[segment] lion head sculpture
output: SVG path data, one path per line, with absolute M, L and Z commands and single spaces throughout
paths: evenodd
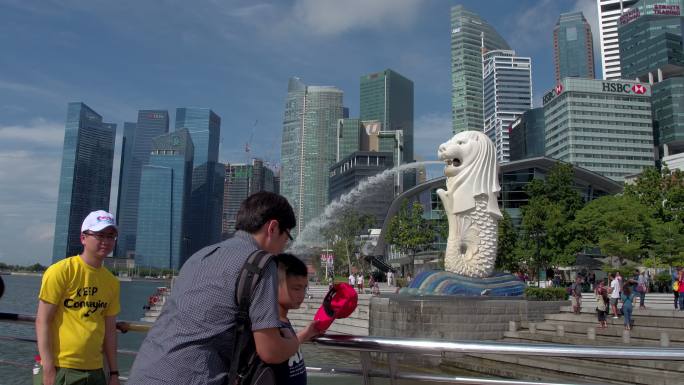
M 446 162 L 444 171 L 447 178 L 447 195 L 450 199 L 451 213 L 456 214 L 475 208 L 475 197 L 485 193 L 488 197 L 488 211 L 499 218 L 503 217 L 498 206 L 497 197 L 500 187 L 498 182 L 495 145 L 484 133 L 477 131 L 464 131 L 455 135 L 448 141 L 440 145 L 438 151 L 438 158 Z

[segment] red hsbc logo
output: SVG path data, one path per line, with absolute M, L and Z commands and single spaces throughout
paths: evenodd
M 634 84 L 631 89 L 636 94 L 643 94 L 647 91 L 645 86 L 644 86 L 640 84 Z
M 649 90 L 646 86 L 641 84 L 619 83 L 615 83 L 603 82 L 602 90 L 605 92 L 615 92 L 631 94 L 631 93 L 639 95 L 645 94 Z
M 562 83 L 560 83 L 555 87 L 555 91 L 556 95 L 558 95 L 563 92 L 563 87 Z

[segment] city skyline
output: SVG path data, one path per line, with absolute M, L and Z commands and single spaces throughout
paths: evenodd
M 27 2 L 9 2 L 0 16 L 2 36 L 16 36 L 6 42 L 9 54 L 0 65 L 0 161 L 2 165 L 0 204 L 6 214 L 0 223 L 0 262 L 11 263 L 49 262 L 53 234 L 66 103 L 81 100 L 120 127 L 117 133 L 115 164 L 119 158 L 123 122 L 134 120 L 139 109 L 175 110 L 176 106 L 205 106 L 223 116 L 219 162 L 245 162 L 244 146 L 253 130 L 252 156 L 278 162 L 286 81 L 290 76 L 300 76 L 311 84 L 333 85 L 343 90 L 350 116 L 358 116 L 358 76 L 389 67 L 415 81 L 415 110 L 415 157 L 433 158 L 436 146 L 451 135 L 449 20 L 450 7 L 461 3 L 493 24 L 519 54 L 534 58 L 534 101 L 537 106 L 544 91 L 553 85 L 552 27 L 561 12 L 583 11 L 589 20 L 596 20 L 595 1 L 494 1 L 483 4 L 476 2 L 375 1 L 360 13 L 361 1 L 357 7 L 341 6 L 333 2 L 301 2 L 253 4 L 238 2 L 181 9 L 179 4 L 165 9 L 139 3 L 133 15 L 122 4 L 77 5 L 61 7 Z M 119 171 L 115 165 L 111 197 L 116 200 Z M 125 26 L 113 21 L 132 18 Z M 29 43 L 34 50 L 21 49 Z M 87 54 L 84 45 L 93 48 Z

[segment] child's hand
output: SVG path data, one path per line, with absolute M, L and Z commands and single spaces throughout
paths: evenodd
M 300 344 L 307 342 L 316 337 L 323 335 L 323 332 L 319 331 L 315 326 L 316 321 L 312 321 L 312 322 L 308 324 L 306 328 L 302 329 L 297 335 Z

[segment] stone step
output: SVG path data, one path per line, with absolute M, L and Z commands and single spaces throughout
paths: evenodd
M 336 320 L 335 323 L 340 324 L 344 324 L 357 327 L 368 327 L 368 319 L 358 318 L 352 316 L 350 317 Z M 309 323 L 313 321 L 314 317 L 315 316 L 307 314 L 299 313 L 288 313 L 288 317 L 291 322 L 305 323 Z
M 439 367 L 451 367 L 464 369 L 510 379 L 544 382 L 553 382 L 573 384 L 577 384 L 581 382 L 583 384 L 624 384 L 620 381 L 605 380 L 598 382 L 591 378 L 581 375 L 569 375 L 561 373 L 540 370 L 535 367 L 531 367 L 491 360 L 474 356 L 465 356 L 455 360 L 444 361 Z
M 608 323 L 608 327 L 604 329 L 599 328 L 596 320 L 590 323 L 578 322 L 569 322 L 559 321 L 535 323 L 536 330 L 555 332 L 558 325 L 562 325 L 566 333 L 585 334 L 589 328 L 594 328 L 597 335 L 622 338 L 624 330 L 624 326 L 621 319 L 617 320 L 611 319 L 611 321 L 620 321 L 620 324 L 614 323 Z M 642 326 L 635 326 L 630 332 L 631 338 L 653 339 L 659 341 L 663 332 L 667 334 L 670 341 L 675 341 L 684 342 L 684 330 L 673 329 L 665 331 L 661 328 Z M 529 329 L 529 322 L 522 322 L 520 327 Z
M 655 309 L 651 308 L 641 309 L 636 305 L 633 309 L 633 315 L 635 316 L 639 315 L 643 316 L 658 317 L 666 317 L 684 319 L 684 311 L 680 311 L 672 309 Z M 591 307 L 587 307 L 583 306 L 581 309 L 581 313 L 594 313 L 595 315 L 596 310 L 595 306 Z M 572 306 L 561 306 L 559 310 L 563 313 L 572 313 L 573 311 Z M 617 306 L 620 308 L 620 305 Z
M 579 345 L 604 346 L 633 346 L 656 347 L 660 348 L 660 341 L 658 340 L 630 337 L 630 342 L 626 345 L 621 337 L 615 337 L 597 334 L 595 340 L 588 339 L 586 334 L 582 334 L 566 332 L 562 337 L 553 332 L 542 330 L 537 330 L 535 334 L 528 331 L 504 332 L 504 337 L 509 340 L 517 340 L 521 342 L 532 343 L 549 343 Z M 684 347 L 684 343 L 676 341 L 670 343 L 670 347 Z
M 607 380 L 623 383 L 657 385 L 681 385 L 683 375 L 679 372 L 674 372 L 643 367 L 632 367 L 620 360 L 615 360 L 611 363 L 587 360 L 578 358 L 569 358 L 565 357 L 561 359 L 554 357 L 526 356 L 495 354 L 483 355 L 475 354 L 468 355 L 496 362 L 525 366 L 546 372 L 559 373 L 591 379 L 598 382 L 603 383 Z
M 635 313 L 633 314 L 634 326 L 654 327 L 669 329 L 684 329 L 684 318 L 678 316 L 664 316 L 645 315 L 642 313 Z M 586 311 L 578 315 L 571 313 L 567 313 L 549 314 L 545 315 L 545 321 L 551 322 L 554 321 L 577 322 L 586 323 L 597 323 L 597 317 L 595 312 L 590 312 Z M 607 323 L 616 325 L 621 324 L 624 322 L 622 317 L 616 319 L 611 316 L 607 316 Z

